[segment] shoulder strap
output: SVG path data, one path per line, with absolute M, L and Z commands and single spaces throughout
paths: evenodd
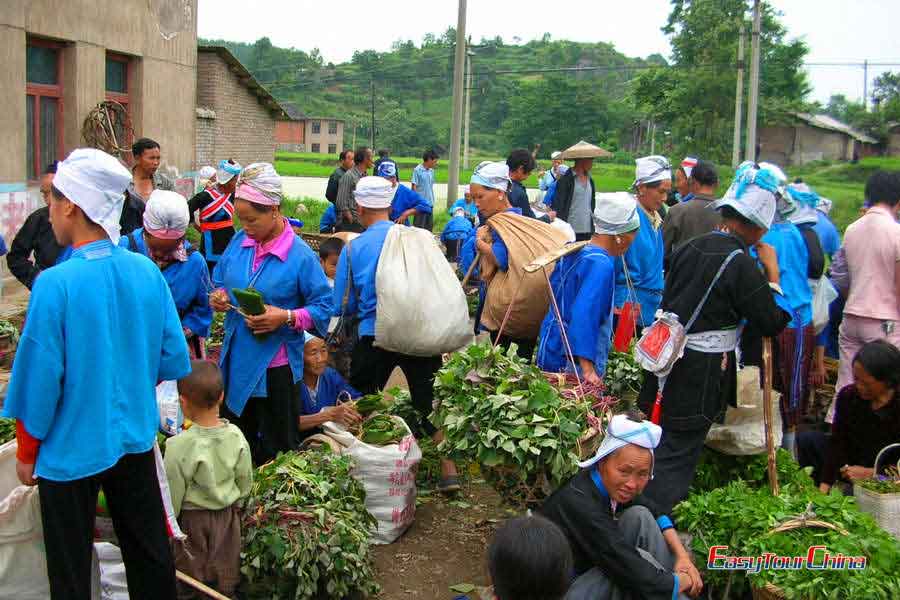
M 710 285 L 704 294 L 688 322 L 685 326 L 684 330 L 686 334 L 690 331 L 690 329 L 698 317 L 711 292 L 729 264 L 737 255 L 743 253 L 741 249 L 736 249 L 729 254 L 718 270 Z
M 127 235 L 128 241 L 128 247 L 131 252 L 139 252 L 136 239 L 134 236 L 134 232 L 132 231 Z
M 344 292 L 342 300 L 341 313 L 341 317 L 345 316 L 349 300 L 350 290 L 353 284 L 352 273 L 351 246 L 352 240 L 346 244 L 347 268 L 347 275 Z

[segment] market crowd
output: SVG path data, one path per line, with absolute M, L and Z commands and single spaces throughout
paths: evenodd
M 271 163 L 240 164 L 228 159 L 202 170 L 199 190 L 190 200 L 166 188 L 157 177 L 162 148 L 146 137 L 134 143 L 132 170 L 100 150 L 80 149 L 47 168 L 40 187 L 47 206 L 32 213 L 11 245 L 7 264 L 32 295 L 2 414 L 17 419 L 17 475 L 24 485 L 38 485 L 52 598 L 88 598 L 97 491 L 103 489 L 122 549 L 132 599 L 176 597 L 175 567 L 231 596 L 240 580 L 240 501 L 249 494 L 253 467 L 294 449 L 329 420 L 351 426 L 363 420 L 351 404 L 338 401 L 382 390 L 395 368 L 402 369 L 427 434 L 440 442 L 442 433 L 429 421 L 441 356 L 405 355 L 376 345 L 377 267 L 389 230 L 398 225 L 434 230 L 436 152 L 426 151 L 405 185 L 389 151 L 343 150 L 325 191 L 329 206 L 321 221 L 316 251 L 302 238 L 303 223 L 284 213 L 282 182 Z M 828 217 L 833 203 L 774 164 L 747 162 L 737 168 L 721 195 L 717 165 L 691 155 L 673 167 L 663 155 L 638 158 L 631 190 L 598 194 L 592 173 L 600 148 L 581 142 L 551 155 L 552 167 L 539 173 L 539 195 L 530 197 L 523 183 L 538 169 L 534 152 L 513 149 L 506 161 L 479 163 L 439 235 L 448 259 L 479 296 L 473 329 L 548 372 L 575 373 L 580 381 L 601 384 L 612 350 L 634 351 L 645 371 L 636 411 L 614 416 L 598 450 L 534 515 L 505 523 L 488 551 L 496 598 L 664 598 L 700 595 L 704 584 L 668 515 L 687 496 L 707 433 L 736 401 L 738 369 L 762 365 L 764 340 L 772 340 L 772 385 L 780 393 L 781 443 L 813 470 L 822 490 L 872 476 L 876 453 L 900 437 L 900 329 L 900 175 L 877 171 L 868 179 L 861 216 L 841 235 Z M 182 414 L 193 426 L 168 441 L 164 459 L 154 444 L 160 423 L 156 387 L 161 382 L 176 382 Z M 522 268 L 550 249 L 557 252 L 547 294 L 506 294 L 525 276 Z M 824 381 L 826 356 L 839 360 L 837 392 L 824 424 L 814 422 L 809 390 Z M 224 336 L 217 362 L 206 360 L 213 313 L 224 313 Z M 440 491 L 450 493 L 460 488 L 455 464 L 442 460 Z M 199 245 L 187 240 L 190 227 L 198 229 Z

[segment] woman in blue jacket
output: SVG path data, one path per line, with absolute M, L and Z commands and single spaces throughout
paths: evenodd
M 254 462 L 261 465 L 280 452 L 298 448 L 299 399 L 303 377 L 304 330 L 326 331 L 331 308 L 331 290 L 317 256 L 292 230 L 279 208 L 282 200 L 281 180 L 270 163 L 256 163 L 244 169 L 236 194 L 235 208 L 243 228 L 232 240 L 215 268 L 213 282 L 218 289 L 211 295 L 210 303 L 214 310 L 227 312 L 220 365 L 225 383 L 225 415 L 240 428 L 249 442 Z M 242 314 L 233 308 L 239 304 L 232 290 L 252 288 L 262 295 L 265 311 L 257 316 Z
M 208 337 L 213 314 L 209 304 L 210 281 L 205 260 L 202 254 L 196 251 L 185 238 L 190 219 L 187 201 L 184 197 L 174 191 L 154 190 L 147 202 L 143 216 L 143 227 L 120 238 L 119 245 L 149 258 L 160 268 L 172 294 L 192 358 L 205 358 L 204 338 Z

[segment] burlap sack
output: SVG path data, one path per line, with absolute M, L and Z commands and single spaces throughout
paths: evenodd
M 505 272 L 495 268 L 481 259 L 481 276 L 488 284 L 481 324 L 491 331 L 498 331 L 509 306 L 513 303 L 509 318 L 503 329 L 503 334 L 513 338 L 532 339 L 538 336 L 541 324 L 548 311 L 549 303 L 549 290 L 543 272 L 525 273 L 524 266 L 546 253 L 561 247 L 568 241 L 564 233 L 546 223 L 509 212 L 502 212 L 491 217 L 487 222 L 488 227 L 497 232 L 508 249 L 509 267 Z M 552 272 L 553 265 L 547 267 L 548 274 Z

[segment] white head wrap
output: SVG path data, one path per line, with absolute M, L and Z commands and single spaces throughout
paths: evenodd
M 603 441 L 593 457 L 583 462 L 578 463 L 579 468 L 589 468 L 605 457 L 628 444 L 632 444 L 650 450 L 652 462 L 653 460 L 653 451 L 659 444 L 662 434 L 662 429 L 658 425 L 646 420 L 639 422 L 633 421 L 623 414 L 612 416 Z M 653 468 L 651 463 L 651 479 Z
M 452 216 L 455 217 L 465 217 L 465 209 L 461 207 L 457 207 L 453 212 Z
M 816 208 L 820 197 L 805 183 L 792 183 L 787 186 L 788 194 L 796 204 L 796 210 L 788 216 L 788 220 L 795 225 L 809 224 L 813 224 L 817 223 L 818 219 Z
M 564 164 L 560 164 L 557 169 L 559 177 L 566 173 L 569 169 L 569 167 L 568 166 Z
M 258 204 L 269 206 L 279 206 L 283 198 L 281 179 L 271 163 L 252 163 L 241 172 L 235 197 L 240 198 Z M 220 179 L 219 183 L 223 183 Z
M 470 184 L 477 184 L 482 186 L 507 192 L 511 181 L 509 177 L 509 166 L 504 162 L 497 162 L 483 161 L 474 170 L 470 180 Z
M 464 185 L 460 187 L 463 189 L 461 189 L 463 197 L 468 194 L 470 194 L 470 186 L 468 185 Z
M 788 178 L 785 172 L 776 164 L 767 162 L 763 162 L 758 165 L 760 169 L 769 170 L 778 182 L 778 188 L 777 193 L 783 196 L 786 195 Z
M 304 345 L 307 344 L 312 341 L 318 339 L 323 339 L 308 332 L 304 332 Z
M 555 151 L 551 153 L 551 160 L 555 160 L 560 158 L 559 157 L 562 155 L 561 151 Z
M 199 171 L 199 176 L 201 180 L 210 180 L 216 173 L 216 169 L 211 166 L 202 166 Z
M 824 213 L 825 215 L 829 215 L 833 204 L 831 200 L 824 197 L 820 196 L 817 204 L 816 209 Z
M 59 164 L 52 184 L 68 199 L 78 206 L 90 220 L 103 228 L 114 245 L 118 244 L 120 237 L 120 229 L 119 222 L 124 201 L 124 192 L 132 178 L 131 174 L 118 160 L 102 151 L 90 148 L 75 149 L 64 161 Z
M 596 234 L 617 235 L 634 231 L 640 227 L 640 218 L 637 211 L 637 203 L 634 197 L 626 192 L 618 192 L 614 193 L 596 193 L 595 198 L 595 209 L 592 216 Z
M 187 200 L 181 195 L 176 192 L 156 189 L 151 194 L 147 202 L 143 216 L 143 222 L 145 231 L 154 237 L 164 239 L 178 239 L 184 236 L 189 224 L 189 212 Z
M 392 183 L 382 177 L 372 176 L 367 176 L 360 179 L 354 192 L 354 199 L 358 205 L 366 208 L 379 210 L 390 208 L 395 191 Z
M 230 163 L 226 160 L 221 160 L 216 171 L 216 179 L 218 183 L 223 185 L 229 182 L 232 178 L 241 174 L 242 169 L 241 165 L 237 163 L 233 164 Z
M 729 206 L 756 225 L 766 230 L 770 228 L 775 217 L 776 209 L 776 194 L 778 187 L 778 181 L 770 170 L 763 169 L 757 170 L 752 163 L 745 163 L 738 168 L 735 179 L 724 196 L 712 206 L 716 209 L 720 209 L 725 206 Z
M 636 159 L 636 171 L 634 187 L 659 181 L 671 180 L 671 167 L 668 161 L 664 156 L 654 155 Z

